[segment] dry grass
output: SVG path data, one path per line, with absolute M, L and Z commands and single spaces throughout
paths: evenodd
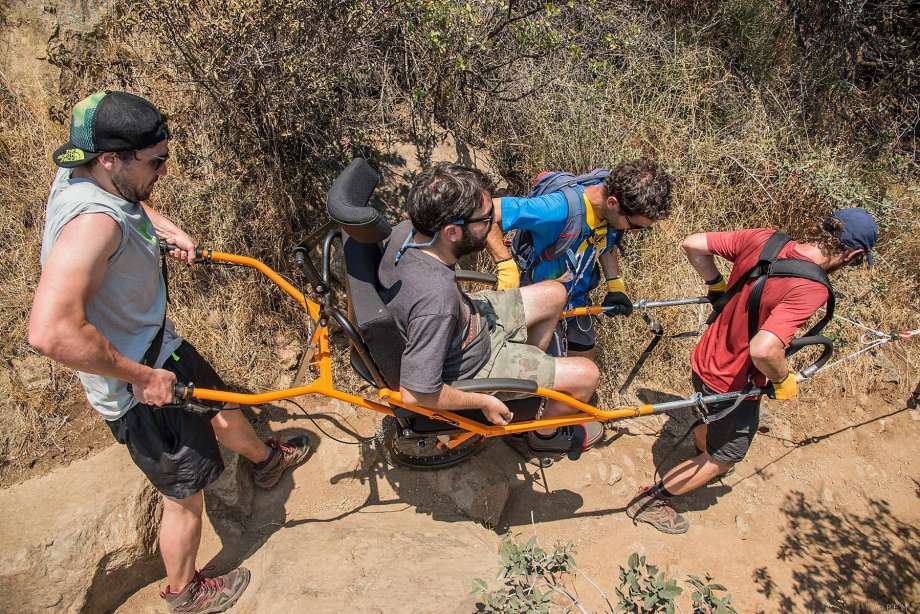
M 841 296 L 838 312 L 884 330 L 920 325 L 919 173 L 909 158 L 892 152 L 870 158 L 860 151 L 823 145 L 800 123 L 795 94 L 777 80 L 764 85 L 742 78 L 717 50 L 674 32 L 640 10 L 586 3 L 530 29 L 518 21 L 484 49 L 481 16 L 468 17 L 451 2 L 387 4 L 340 3 L 326 14 L 319 3 L 299 0 L 297 11 L 242 4 L 170 2 L 116 8 L 116 18 L 103 20 L 92 34 L 58 38 L 49 56 L 61 69 L 62 98 L 50 91 L 53 122 L 44 100 L 0 78 L 0 228 L 2 232 L 0 312 L 3 357 L 22 358 L 32 353 L 25 341 L 27 314 L 36 282 L 43 207 L 54 171 L 47 157 L 64 136 L 67 111 L 80 97 L 102 88 L 129 89 L 152 99 L 168 113 L 175 135 L 169 173 L 157 187 L 152 204 L 211 246 L 256 256 L 280 271 L 292 271 L 289 247 L 322 224 L 322 193 L 335 172 L 354 154 L 379 156 L 377 143 L 414 138 L 427 154 L 434 150 L 433 118 L 490 154 L 496 169 L 517 193 L 535 172 L 548 168 L 583 170 L 643 154 L 664 161 L 677 179 L 674 215 L 649 234 L 630 240 L 623 267 L 633 297 L 656 298 L 695 295 L 703 289 L 677 247 L 684 236 L 695 231 L 771 224 L 799 236 L 823 211 L 856 203 L 878 212 L 884 231 L 875 272 L 850 271 L 835 280 Z M 171 318 L 234 385 L 264 389 L 280 376 L 274 351 L 279 337 L 303 340 L 300 310 L 254 272 L 238 269 L 173 267 Z M 55 409 L 82 394 L 70 371 L 55 367 L 50 387 L 28 393 L 5 363 L 0 393 L 16 410 L 4 414 L 0 464 L 14 463 L 24 445 L 50 446 L 66 418 Z M 649 336 L 638 318 L 602 320 L 600 342 L 606 403 Z M 639 379 L 650 387 L 683 389 L 691 341 L 663 342 Z M 811 389 L 826 395 L 869 389 L 881 383 L 881 359 L 867 355 Z M 696 328 L 704 313 L 695 307 L 656 313 L 670 332 Z M 916 379 L 917 342 L 894 359 L 905 387 Z M 830 329 L 842 353 L 858 347 L 858 332 L 836 324 Z M 349 386 L 358 385 L 337 348 L 338 377 Z M 752 54 L 751 62 L 781 62 L 793 49 L 784 43 L 783 54 Z M 755 74 L 785 78 L 790 66 L 755 66 Z M 388 190 L 389 205 L 398 207 L 399 186 Z M 483 0 L 483 11 L 495 11 L 499 3 Z M 500 69 L 503 52 L 516 59 Z M 551 30 L 555 24 L 563 34 L 560 45 Z M 537 57 L 525 57 L 534 40 Z
M 892 157 L 903 169 L 809 142 L 805 126 L 796 125 L 790 114 L 769 112 L 769 108 L 789 108 L 795 102 L 774 91 L 753 89 L 731 73 L 713 49 L 672 40 L 651 21 L 637 16 L 621 30 L 622 61 L 599 74 L 575 63 L 565 65 L 555 85 L 517 105 L 503 105 L 486 126 L 489 133 L 503 136 L 489 147 L 507 175 L 514 177 L 520 192 L 531 176 L 542 169 L 568 169 L 580 172 L 640 155 L 654 156 L 668 166 L 676 180 L 673 216 L 643 236 L 630 238 L 623 261 L 629 294 L 637 298 L 665 298 L 700 295 L 703 287 L 678 246 L 683 238 L 693 232 L 763 226 L 777 227 L 801 238 L 816 221 L 835 208 L 858 205 L 876 212 L 883 230 L 875 270 L 838 272 L 834 280 L 839 296 L 838 313 L 884 331 L 918 327 L 920 292 L 917 233 L 920 202 L 916 170 L 906 158 Z M 627 320 L 601 318 L 599 348 L 605 377 L 603 399 L 615 398 L 614 392 L 650 336 L 638 317 Z M 687 358 L 693 341 L 662 342 L 639 381 L 686 392 Z M 887 359 L 868 355 L 836 368 L 836 376 L 815 381 L 811 393 L 836 394 L 878 386 Z M 709 308 L 683 307 L 654 313 L 671 333 L 698 328 Z M 861 330 L 837 321 L 826 332 L 835 338 L 839 356 L 859 348 Z M 902 386 L 913 385 L 919 353 L 916 342 L 901 347 L 904 359 L 896 358 Z M 540 74 L 547 66 L 537 63 L 530 72 Z
M 54 173 L 47 157 L 63 134 L 32 102 L 31 97 L 0 73 L 0 153 L 5 159 L 0 168 L 0 240 L 5 248 L 0 251 L 0 268 L 3 272 L 0 302 L 0 386 L 0 467 L 16 460 L 24 447 L 35 446 L 45 448 L 57 445 L 57 433 L 68 420 L 59 408 L 77 392 L 72 371 L 43 363 L 50 375 L 50 385 L 30 391 L 18 372 L 12 368 L 13 360 L 27 358 L 31 353 L 26 344 L 28 314 L 39 273 L 37 263 L 44 217 L 44 202 Z

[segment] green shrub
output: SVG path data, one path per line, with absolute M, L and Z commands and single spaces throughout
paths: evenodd
M 473 594 L 479 595 L 477 611 L 498 614 L 568 612 L 576 610 L 584 614 L 589 612 L 571 580 L 576 577 L 583 579 L 600 594 L 607 606 L 601 611 L 611 614 L 672 614 L 679 610 L 678 598 L 685 593 L 678 583 L 636 553 L 631 554 L 626 565 L 619 568 L 619 584 L 615 591 L 617 599 L 615 605 L 603 588 L 577 567 L 574 557 L 575 552 L 571 543 L 556 544 L 550 553 L 540 547 L 535 535 L 522 545 L 509 538 L 502 541 L 501 550 L 501 566 L 497 576 L 501 583 L 500 588 L 491 589 L 485 581 L 478 578 L 473 581 Z M 691 574 L 685 581 L 691 590 L 690 607 L 693 614 L 738 614 L 731 604 L 731 596 L 722 585 L 712 583 L 712 577 L 707 573 L 703 580 Z

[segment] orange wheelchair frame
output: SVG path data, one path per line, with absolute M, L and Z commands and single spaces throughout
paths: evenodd
M 296 260 L 311 289 L 310 297 L 266 264 L 254 258 L 200 248 L 195 255 L 201 262 L 237 265 L 256 269 L 302 306 L 316 325 L 310 341 L 316 378 L 306 385 L 281 390 L 258 393 L 245 393 L 199 388 L 192 383 L 179 383 L 176 388 L 177 404 L 193 409 L 195 399 L 243 405 L 255 405 L 310 395 L 329 397 L 389 416 L 390 437 L 423 438 L 433 455 L 441 452 L 449 456 L 455 451 L 450 464 L 458 463 L 475 452 L 474 445 L 490 438 L 581 424 L 593 421 L 608 422 L 666 412 L 682 408 L 697 408 L 705 415 L 707 405 L 770 393 L 768 389 L 749 387 L 745 390 L 705 396 L 698 394 L 686 399 L 654 404 L 627 405 L 604 410 L 559 391 L 540 387 L 533 381 L 509 379 L 477 379 L 452 382 L 453 387 L 472 392 L 510 392 L 557 401 L 573 409 L 573 414 L 543 418 L 535 411 L 533 419 L 525 419 L 529 414 L 522 412 L 522 420 L 505 425 L 490 424 L 470 417 L 471 413 L 482 415 L 476 410 L 455 411 L 429 408 L 402 400 L 399 391 L 388 388 L 368 352 L 368 346 L 355 324 L 336 307 L 332 288 L 335 278 L 331 271 L 333 244 L 336 239 L 343 239 L 343 229 L 352 241 L 366 245 L 377 242 L 361 236 L 362 228 L 337 219 L 332 213 L 333 201 L 338 199 L 340 206 L 360 213 L 373 210 L 365 206 L 378 181 L 376 173 L 362 160 L 355 160 L 335 181 L 329 193 L 330 216 L 342 227 L 328 232 L 323 243 L 321 274 L 309 257 L 308 248 L 302 245 L 294 250 Z M 339 389 L 334 383 L 329 328 L 331 320 L 345 333 L 361 361 L 373 374 L 377 390 L 377 398 L 367 398 Z M 793 340 L 787 355 L 809 345 L 823 345 L 822 354 L 815 363 L 799 374 L 799 379 L 811 378 L 827 361 L 833 350 L 830 340 L 816 336 Z M 649 323 L 646 308 L 707 303 L 705 296 L 656 302 L 641 301 L 635 304 Z M 426 431 L 424 437 L 405 426 L 407 413 L 440 423 L 444 428 Z M 457 273 L 458 281 L 494 283 L 494 276 L 475 272 Z M 562 313 L 561 317 L 598 314 L 603 307 L 588 307 Z M 450 466 L 446 463 L 433 462 L 429 468 Z M 373 218 L 370 224 L 386 224 Z M 580 449 L 569 456 L 576 459 Z M 346 287 L 349 302 L 352 292 Z M 459 450 L 465 444 L 469 452 Z
M 302 306 L 317 325 L 310 341 L 315 351 L 311 365 L 318 373 L 317 377 L 307 385 L 280 390 L 257 393 L 240 393 L 194 387 L 193 383 L 177 385 L 177 400 L 188 403 L 193 399 L 248 405 L 255 405 L 310 395 L 318 395 L 336 399 L 389 416 L 394 416 L 394 406 L 452 425 L 458 429 L 438 444 L 452 450 L 476 435 L 485 438 L 523 433 L 534 430 L 581 424 L 596 420 L 606 422 L 666 412 L 681 408 L 694 407 L 736 399 L 742 392 L 734 392 L 662 403 L 620 407 L 604 410 L 555 390 L 533 386 L 532 395 L 561 402 L 578 411 L 570 415 L 530 420 L 503 425 L 484 424 L 449 410 L 433 409 L 403 401 L 399 392 L 388 388 L 379 388 L 376 399 L 365 398 L 337 388 L 333 380 L 333 370 L 329 344 L 329 326 L 324 306 L 308 297 L 266 264 L 254 258 L 207 249 L 200 250 L 199 257 L 205 262 L 222 262 L 256 269 Z M 825 349 L 819 361 L 800 375 L 800 379 L 811 377 L 830 356 L 830 342 L 822 338 L 797 339 L 796 348 L 814 344 L 824 345 Z M 564 313 L 563 317 L 601 312 L 603 308 L 593 307 Z M 745 396 L 764 394 L 766 390 L 752 389 L 744 392 Z M 692 299 L 681 304 L 703 303 L 705 299 Z
M 263 274 L 303 307 L 317 325 L 310 342 L 316 351 L 312 366 L 318 370 L 318 377 L 307 385 L 282 390 L 259 393 L 240 393 L 200 388 L 180 384 L 177 388 L 177 398 L 183 400 L 196 399 L 246 405 L 254 405 L 314 394 L 333 398 L 387 415 L 393 415 L 393 409 L 386 404 L 398 406 L 413 412 L 454 425 L 465 432 L 453 436 L 445 445 L 452 448 L 474 435 L 490 437 L 521 433 L 537 429 L 544 429 L 586 423 L 594 420 L 607 421 L 629 418 L 656 413 L 656 406 L 649 404 L 619 407 L 611 410 L 602 410 L 559 391 L 535 386 L 532 392 L 535 396 L 556 400 L 575 409 L 578 413 L 566 416 L 533 420 L 501 426 L 485 425 L 448 410 L 431 409 L 403 401 L 398 391 L 385 388 L 378 390 L 378 400 L 372 400 L 337 389 L 333 381 L 331 355 L 329 349 L 329 325 L 323 316 L 323 306 L 305 295 L 282 276 L 264 263 L 250 257 L 204 249 L 199 251 L 198 258 L 205 262 L 220 262 L 253 268 Z M 564 312 L 563 317 L 574 315 L 579 312 Z

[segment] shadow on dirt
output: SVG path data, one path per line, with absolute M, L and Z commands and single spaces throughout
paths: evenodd
M 799 491 L 789 494 L 782 509 L 786 517 L 786 535 L 777 552 L 777 558 L 788 565 L 794 565 L 792 586 L 787 591 L 781 590 L 771 576 L 768 565 L 754 570 L 753 579 L 759 592 L 776 604 L 779 611 L 842 612 L 915 611 L 920 590 L 920 571 L 917 566 L 920 555 L 920 530 L 895 516 L 886 500 L 870 499 L 868 514 L 862 515 L 834 509 L 821 502 L 809 500 Z
M 584 498 L 563 484 L 555 484 L 539 466 L 530 464 L 514 450 L 500 441 L 490 441 L 476 457 L 454 468 L 432 471 L 423 471 L 387 466 L 380 458 L 374 444 L 365 442 L 361 446 L 361 461 L 358 469 L 333 476 L 329 482 L 333 484 L 343 480 L 357 480 L 367 487 L 367 496 L 361 504 L 334 516 L 298 518 L 270 527 L 260 543 L 281 526 L 288 528 L 311 523 L 331 523 L 356 513 L 387 513 L 413 508 L 417 513 L 428 514 L 435 520 L 443 522 L 468 522 L 471 518 L 460 510 L 451 485 L 464 481 L 467 492 L 477 493 L 479 484 L 484 490 L 497 483 L 506 482 L 510 491 L 498 522 L 485 525 L 501 534 L 513 527 L 566 518 L 601 516 L 623 512 L 623 507 L 579 512 L 584 504 Z M 395 496 L 382 495 L 382 484 L 387 484 L 386 492 L 394 492 Z
M 659 479 L 675 466 L 696 455 L 693 435 L 689 431 L 698 417 L 692 409 L 680 409 L 665 414 L 665 420 L 652 446 L 652 455 L 654 467 L 649 470 L 655 476 L 649 478 L 649 483 Z M 683 511 L 703 511 L 715 504 L 719 498 L 731 492 L 732 488 L 720 479 L 691 493 L 678 497 L 676 505 Z M 684 397 L 647 388 L 639 388 L 636 393 L 641 402 L 653 404 L 680 400 Z
M 206 513 L 221 542 L 221 550 L 204 566 L 211 575 L 224 573 L 237 567 L 260 548 L 285 522 L 285 506 L 294 487 L 294 479 L 290 471 L 285 472 L 278 484 L 268 491 L 255 487 L 252 481 L 250 463 L 241 460 L 239 482 L 246 482 L 240 489 L 240 493 L 251 492 L 251 506 L 248 517 L 242 517 L 238 511 L 221 505 L 205 490 Z M 308 463 L 324 440 L 314 432 L 301 428 L 290 428 L 269 432 L 266 426 L 268 422 L 278 423 L 294 418 L 287 408 L 268 405 L 256 416 L 247 408 L 243 409 L 259 436 L 263 438 L 269 435 L 284 440 L 306 435 L 311 449 L 304 463 Z M 336 417 L 322 414 L 313 414 L 314 419 L 337 422 Z

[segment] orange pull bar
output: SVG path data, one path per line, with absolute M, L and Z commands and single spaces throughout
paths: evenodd
M 270 267 L 264 263 L 254 258 L 233 254 L 209 250 L 203 250 L 203 258 L 247 266 L 257 270 L 267 277 L 289 295 L 307 309 L 311 317 L 315 322 L 319 317 L 319 306 L 307 298 L 296 288 Z
M 591 306 L 589 307 L 581 307 L 562 312 L 560 319 L 578 316 L 589 315 L 599 315 L 605 312 L 602 306 Z

